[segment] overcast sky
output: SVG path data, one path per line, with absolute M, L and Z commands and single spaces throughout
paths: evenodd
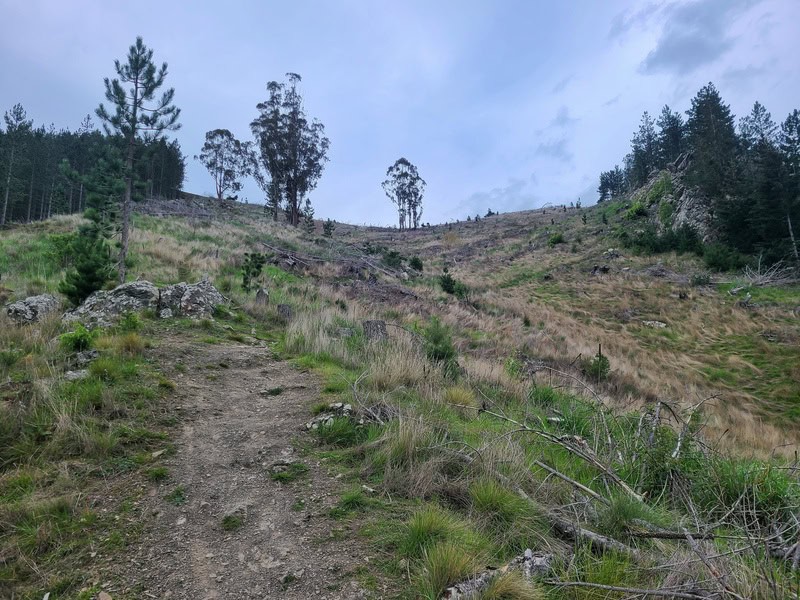
M 103 100 L 103 77 L 113 76 L 113 59 L 124 57 L 138 34 L 169 67 L 168 85 L 175 88 L 183 126 L 175 135 L 189 159 L 185 190 L 213 195 L 213 181 L 193 156 L 199 152 L 206 130 L 225 127 L 242 139 L 250 139 L 249 123 L 256 115 L 255 105 L 266 98 L 265 83 L 290 71 L 300 73 L 307 112 L 323 122 L 331 142 L 330 159 L 317 189 L 310 195 L 318 216 L 359 223 L 395 223 L 394 209 L 379 187 L 388 166 L 403 155 L 416 164 L 428 184 L 422 221 L 439 222 L 493 210 L 510 211 L 572 201 L 595 202 L 598 173 L 621 161 L 644 109 L 656 115 L 665 103 L 684 112 L 700 86 L 713 80 L 738 118 L 759 99 L 779 122 L 800 103 L 800 0 L 703 0 L 688 2 L 595 1 L 417 1 L 168 1 L 0 0 L 0 111 L 20 101 L 35 121 L 72 129 Z M 242 194 L 252 202 L 262 202 L 263 193 L 250 181 Z

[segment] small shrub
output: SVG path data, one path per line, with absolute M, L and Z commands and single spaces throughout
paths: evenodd
M 146 473 L 148 479 L 153 482 L 159 482 L 167 479 L 169 475 L 169 470 L 165 467 L 161 466 L 149 469 Z
M 631 206 L 625 213 L 625 218 L 629 220 L 633 220 L 645 217 L 648 215 L 647 208 L 641 201 L 635 201 Z
M 443 365 L 447 374 L 453 376 L 457 373 L 457 353 L 449 329 L 440 321 L 438 317 L 432 317 L 429 326 L 423 331 L 425 350 L 427 358 L 433 362 L 439 363 Z
M 186 503 L 187 499 L 187 495 L 186 490 L 184 486 L 178 486 L 163 498 L 166 500 L 166 501 L 176 506 L 180 506 Z
M 526 327 L 526 328 L 531 326 L 531 321 L 529 316 L 528 315 L 524 315 L 523 320 L 523 326 Z
M 548 240 L 548 246 L 552 248 L 557 245 L 567 243 L 562 232 L 558 232 L 551 235 Z
M 388 267 L 393 268 L 400 268 L 402 265 L 403 258 L 400 253 L 394 250 L 391 250 L 384 253 L 383 257 L 383 261 Z
M 440 274 L 439 281 L 440 285 L 445 293 L 454 294 L 456 281 L 454 277 L 450 274 L 448 269 L 445 267 L 441 276 Z
M 133 312 L 127 312 L 119 322 L 118 327 L 121 331 L 130 332 L 140 331 L 142 325 L 141 320 L 137 314 Z
M 737 270 L 744 267 L 745 261 L 741 255 L 735 250 L 723 244 L 715 243 L 706 246 L 703 253 L 703 260 L 708 268 L 720 272 Z
M 60 339 L 61 346 L 70 351 L 77 352 L 87 350 L 91 347 L 97 334 L 96 331 L 91 331 L 81 324 L 78 324 L 73 331 L 60 335 Z
M 226 531 L 233 531 L 238 529 L 242 527 L 244 520 L 242 516 L 238 514 L 231 514 L 223 516 L 221 523 L 222 529 Z
M 597 381 L 600 381 L 606 379 L 610 371 L 610 363 L 607 357 L 598 351 L 598 353 L 590 360 L 584 362 L 583 369 L 585 375 Z
M 413 269 L 419 272 L 422 272 L 424 267 L 423 262 L 420 257 L 414 255 L 409 261 L 409 266 Z
M 335 229 L 335 224 L 329 217 L 323 224 L 323 236 L 331 238 Z
M 266 254 L 255 252 L 251 253 L 245 253 L 245 259 L 242 268 L 242 289 L 245 291 L 250 291 L 251 286 L 260 275 L 266 262 L 267 258 Z
M 711 281 L 711 276 L 707 273 L 703 273 L 701 274 L 694 274 L 691 276 L 690 283 L 693 287 L 699 287 L 706 286 L 710 285 Z

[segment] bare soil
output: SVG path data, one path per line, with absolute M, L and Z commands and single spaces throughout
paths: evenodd
M 380 593 L 366 591 L 357 581 L 357 568 L 369 562 L 368 549 L 353 531 L 355 525 L 333 520 L 326 515 L 346 487 L 322 462 L 302 453 L 299 446 L 310 442 L 302 427 L 310 417 L 309 407 L 320 398 L 319 383 L 313 375 L 296 371 L 289 363 L 277 361 L 268 348 L 243 345 L 211 345 L 177 339 L 162 340 L 156 352 L 163 368 L 178 385 L 173 401 L 180 405 L 182 431 L 175 441 L 176 452 L 162 461 L 169 469 L 170 479 L 149 489 L 141 514 L 147 522 L 138 546 L 129 554 L 120 576 L 127 591 L 144 598 L 203 599 L 319 598 L 332 600 L 381 597 Z M 283 483 L 273 480 L 272 473 L 292 462 L 302 462 L 309 470 L 294 481 Z M 186 502 L 177 506 L 165 497 L 180 485 L 185 491 Z

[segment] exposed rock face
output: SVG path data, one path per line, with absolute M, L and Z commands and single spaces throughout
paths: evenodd
M 9 304 L 6 307 L 7 314 L 12 321 L 19 325 L 31 324 L 39 321 L 45 316 L 58 310 L 60 305 L 59 299 L 49 294 L 41 294 L 43 295 L 32 296 L 20 301 Z
M 651 173 L 646 184 L 634 193 L 633 199 L 641 201 L 649 208 L 651 222 L 652 220 L 661 232 L 668 227 L 674 231 L 685 225 L 690 225 L 704 242 L 712 242 L 718 237 L 713 225 L 711 200 L 698 189 L 685 185 L 685 176 L 692 159 L 691 155 L 683 154 L 664 170 Z M 659 188 L 664 190 L 663 182 L 668 179 L 670 183 L 666 188 L 664 195 L 659 198 L 656 192 Z M 662 203 L 671 204 L 671 211 L 664 213 L 659 209 Z M 670 214 L 665 223 L 663 214 Z M 648 205 L 650 201 L 655 201 L 652 207 Z
M 164 318 L 175 316 L 187 316 L 191 318 L 206 318 L 211 316 L 215 306 L 225 303 L 225 299 L 208 280 L 204 280 L 195 284 L 179 283 L 159 289 L 153 284 L 147 281 L 139 281 L 123 284 L 110 291 L 98 291 L 89 296 L 81 306 L 63 316 L 63 322 L 81 322 L 89 326 L 109 327 L 126 313 L 150 309 L 156 311 Z

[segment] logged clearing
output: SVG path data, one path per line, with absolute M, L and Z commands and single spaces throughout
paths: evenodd
M 640 255 L 616 244 L 628 207 L 623 200 L 588 209 L 550 208 L 405 231 L 337 224 L 331 237 L 267 220 L 258 207 L 196 199 L 151 206 L 159 215 L 136 214 L 131 239 L 128 282 L 81 313 L 85 319 L 110 319 L 108 326 L 87 330 L 55 313 L 22 327 L 0 314 L 0 591 L 19 599 L 258 598 L 555 598 L 642 597 L 650 590 L 685 598 L 783 598 L 797 585 L 799 487 L 792 460 L 798 439 L 800 292 L 796 284 L 762 285 L 740 273 L 710 274 L 695 254 Z M 71 261 L 67 249 L 81 218 L 72 216 L 6 229 L 0 239 L 1 296 L 8 302 L 55 291 Z M 103 314 L 103 301 L 117 307 L 116 314 Z

